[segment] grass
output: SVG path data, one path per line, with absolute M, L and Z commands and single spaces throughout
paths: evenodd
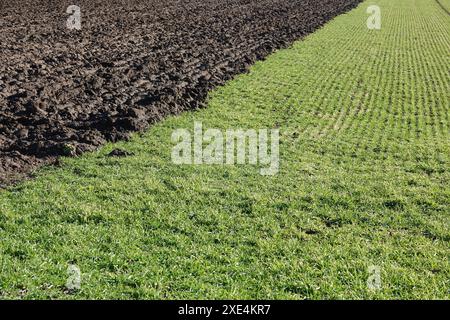
M 88 298 L 115 299 L 246 298 L 285 299 L 448 299 L 450 282 L 449 249 L 450 237 L 449 190 L 449 69 L 448 50 L 450 46 L 449 17 L 433 0 L 379 0 L 383 21 L 382 31 L 369 31 L 366 27 L 368 1 L 348 14 L 338 17 L 321 30 L 253 67 L 250 74 L 241 76 L 211 94 L 207 109 L 170 118 L 130 141 L 107 146 L 97 152 L 75 159 L 65 159 L 63 167 L 42 169 L 35 178 L 0 193 L 0 297 L 4 299 L 79 299 Z M 281 128 L 281 167 L 278 176 L 263 177 L 255 166 L 176 166 L 170 160 L 172 130 L 179 128 L 193 129 L 194 121 L 202 121 L 205 128 Z M 75 263 L 82 271 L 82 289 L 73 293 L 65 290 L 69 263 Z M 369 290 L 366 283 L 371 265 L 381 267 L 382 290 Z M 134 152 L 134 157 L 110 158 L 106 154 L 118 147 Z

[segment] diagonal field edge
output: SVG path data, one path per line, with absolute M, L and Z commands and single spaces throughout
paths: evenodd
M 5 45 L 0 52 L 0 59 L 5 61 L 0 67 L 5 81 L 0 80 L 0 185 L 13 180 L 45 163 L 52 163 L 60 155 L 76 155 L 93 150 L 107 142 L 126 139 L 131 131 L 143 131 L 151 124 L 169 115 L 201 107 L 207 96 L 208 91 L 248 69 L 255 61 L 263 59 L 275 50 L 286 46 L 319 28 L 332 18 L 355 7 L 361 0 L 252 1 L 232 0 L 224 2 L 213 0 L 204 2 L 195 0 L 186 1 L 183 8 L 179 7 L 179 2 L 155 5 L 156 14 L 149 15 L 145 7 L 125 7 L 123 12 L 101 7 L 88 10 L 90 2 L 102 4 L 101 0 L 78 2 L 85 14 L 83 20 L 86 25 L 80 32 L 69 32 L 63 28 L 66 19 L 64 1 L 51 8 L 37 7 L 38 13 L 33 12 L 26 6 L 8 11 L 9 4 L 2 7 L 2 12 L 8 19 L 0 22 L 3 31 L 0 39 Z M 148 31 L 147 24 L 159 29 L 153 33 Z M 20 14 L 27 17 L 28 23 L 17 18 Z M 46 24 L 32 20 L 42 16 Z M 118 22 L 109 27 L 108 18 Z M 36 26 L 32 28 L 27 24 L 33 21 Z M 183 20 L 174 24 L 174 19 Z M 96 14 L 101 9 L 102 15 Z
M 48 168 L 34 180 L 0 193 L 0 298 L 39 299 L 420 299 L 448 299 L 449 260 L 448 198 L 450 148 L 448 102 L 448 61 L 442 58 L 450 42 L 446 18 L 432 0 L 379 0 L 380 7 L 384 9 L 384 29 L 373 32 L 367 31 L 365 6 L 339 17 L 322 30 L 254 66 L 251 73 L 238 78 L 213 92 L 207 109 L 170 118 L 156 125 L 143 136 L 108 146 L 100 151 L 64 161 L 65 165 L 58 169 Z M 201 120 L 210 128 L 269 128 L 279 124 L 283 137 L 281 175 L 268 179 L 260 176 L 253 166 L 178 166 L 170 163 L 171 133 L 177 128 L 191 129 L 194 120 Z M 67 263 L 77 263 L 83 274 L 81 292 L 71 293 L 65 290 Z M 367 283 L 370 266 L 380 266 L 382 290 L 368 290 Z M 107 157 L 110 150 L 117 147 L 133 152 L 133 156 L 118 159 Z
M 449 15 L 450 15 L 450 11 L 438 0 L 435 0 L 442 9 Z

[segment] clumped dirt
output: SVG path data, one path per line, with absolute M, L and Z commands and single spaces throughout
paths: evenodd
M 0 1 L 0 186 L 4 186 L 25 176 L 41 165 L 55 162 L 60 155 L 74 156 L 97 148 L 106 142 L 127 139 L 130 132 L 141 131 L 168 115 L 201 107 L 209 90 L 244 72 L 256 61 L 264 58 L 275 50 L 286 47 L 294 41 L 312 32 L 332 18 L 357 6 L 362 0 L 128 0 L 45 0 Z M 67 7 L 74 4 L 81 8 L 82 27 L 80 31 L 66 29 Z

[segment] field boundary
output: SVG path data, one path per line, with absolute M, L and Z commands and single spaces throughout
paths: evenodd
M 45 164 L 54 164 L 60 156 L 77 156 L 97 149 L 108 142 L 127 140 L 132 132 L 143 132 L 150 126 L 169 116 L 204 107 L 209 92 L 248 70 L 255 63 L 264 59 L 277 50 L 285 48 L 322 27 L 332 19 L 357 7 L 363 0 L 305 1 L 252 1 L 236 0 L 235 6 L 221 10 L 218 0 L 202 5 L 203 1 L 195 0 L 183 1 L 189 10 L 158 4 L 156 0 L 146 1 L 144 6 L 127 5 L 128 10 L 136 11 L 142 22 L 118 12 L 123 3 L 117 0 L 103 10 L 101 19 L 96 13 L 99 9 L 85 0 L 79 3 L 81 15 L 89 13 L 76 31 L 67 29 L 65 24 L 55 18 L 60 16 L 64 23 L 66 8 L 41 6 L 38 14 L 31 15 L 26 5 L 23 14 L 28 18 L 26 24 L 36 24 L 36 29 L 18 28 L 17 15 L 13 5 L 2 10 L 1 17 L 11 14 L 14 30 L 0 34 L 0 42 L 8 44 L 0 53 L 0 73 L 6 75 L 6 81 L 0 80 L 0 106 L 2 104 L 0 130 L 0 185 L 7 185 Z M 108 24 L 108 34 L 95 33 L 107 21 L 115 21 L 122 20 L 119 28 L 114 22 Z M 41 24 L 41 19 L 56 24 L 46 31 L 47 24 Z M 15 82 L 10 80 L 24 74 L 22 80 Z M 152 4 L 153 15 L 145 14 Z M 22 52 L 32 51 L 29 58 Z M 0 29 L 6 25 L 0 18 Z M 45 43 L 50 44 L 49 49 L 43 50 Z M 34 45 L 42 50 L 33 52 Z M 233 7 L 247 7 L 240 11 Z M 56 49 L 56 43 L 61 44 L 61 49 Z M 216 21 L 210 25 L 208 18 Z
M 450 12 L 439 0 L 435 0 L 438 4 L 447 14 L 448 15 L 450 16 Z

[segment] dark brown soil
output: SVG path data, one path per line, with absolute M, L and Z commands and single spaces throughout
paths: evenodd
M 138 0 L 86 0 L 0 1 L 0 187 L 22 178 L 40 165 L 54 162 L 61 155 L 73 156 L 96 149 L 107 141 L 126 139 L 130 132 L 143 130 L 168 115 L 201 107 L 209 90 L 246 71 L 254 62 L 312 32 L 332 18 L 355 7 L 362 0 Z M 66 28 L 67 8 L 72 3 L 82 8 L 82 31 L 71 31 Z

